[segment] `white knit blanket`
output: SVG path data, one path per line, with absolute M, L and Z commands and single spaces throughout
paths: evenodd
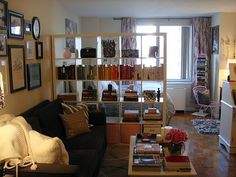
M 33 130 L 30 125 L 26 122 L 24 118 L 20 116 L 16 117 L 14 115 L 7 114 L 0 116 L 0 161 L 5 163 L 4 167 L 6 168 L 23 167 L 31 165 L 31 169 L 37 169 L 35 162 L 40 163 L 50 163 L 65 164 L 69 164 L 69 159 L 68 154 L 65 148 L 63 143 L 60 139 L 56 137 L 52 138 L 41 134 Z

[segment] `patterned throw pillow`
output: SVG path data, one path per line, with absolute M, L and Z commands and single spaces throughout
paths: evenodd
M 86 108 L 80 106 L 74 107 L 76 106 L 69 105 L 70 108 L 75 112 L 82 111 L 83 112 L 86 119 L 87 123 L 89 122 L 89 115 L 87 110 L 86 109 Z
M 78 111 L 70 114 L 60 114 L 60 116 L 64 125 L 65 130 L 66 134 L 66 138 L 71 138 L 79 134 L 86 133 L 90 132 L 89 126 L 84 116 L 84 113 L 82 111 Z
M 61 103 L 63 110 L 64 114 L 70 114 L 75 112 L 70 106 L 64 103 Z

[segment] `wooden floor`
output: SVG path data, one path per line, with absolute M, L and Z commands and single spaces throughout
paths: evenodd
M 236 177 L 236 155 L 230 155 L 226 152 L 224 148 L 218 145 L 218 135 L 204 135 L 197 133 L 197 132 L 192 125 L 191 120 L 193 118 L 190 113 L 177 113 L 171 121 L 170 126 L 181 128 L 186 130 L 189 135 L 189 139 L 186 143 L 186 149 L 193 164 L 197 172 L 199 177 Z

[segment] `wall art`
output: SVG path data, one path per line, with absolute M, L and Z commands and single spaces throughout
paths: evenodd
M 15 92 L 26 88 L 25 71 L 25 63 L 24 50 L 24 46 L 22 45 L 8 45 L 9 66 L 10 85 L 10 89 L 11 93 L 13 93 Z

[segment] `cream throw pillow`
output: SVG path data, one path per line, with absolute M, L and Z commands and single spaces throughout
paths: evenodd
M 79 134 L 90 132 L 89 126 L 85 117 L 83 111 L 79 111 L 69 114 L 60 114 L 60 116 L 64 125 L 65 130 L 66 134 L 66 138 L 70 138 L 75 136 Z

